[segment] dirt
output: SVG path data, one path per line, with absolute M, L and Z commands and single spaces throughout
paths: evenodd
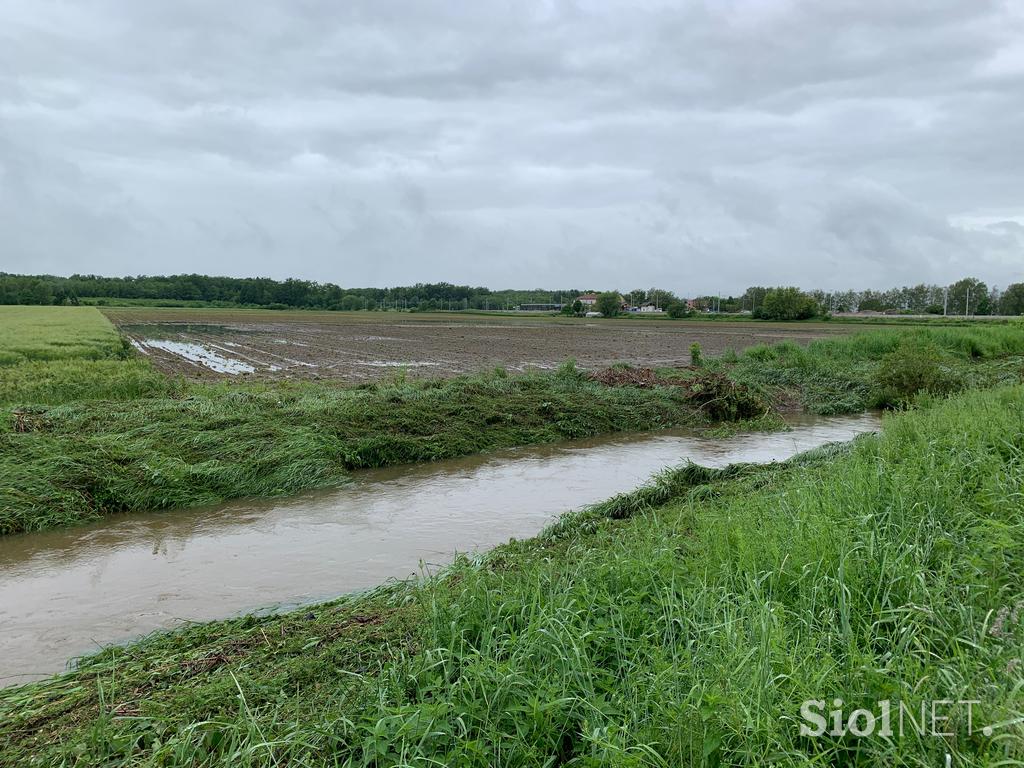
M 571 357 L 584 369 L 595 370 L 623 362 L 651 368 L 684 366 L 690 363 L 690 344 L 699 343 L 705 356 L 788 339 L 800 343 L 850 331 L 842 326 L 695 321 L 532 318 L 381 313 L 276 312 L 272 311 L 138 308 L 104 310 L 137 349 L 163 371 L 196 379 L 333 379 L 351 382 L 371 381 L 403 371 L 410 377 L 447 377 L 502 366 L 513 372 L 554 368 Z
M 589 379 L 599 382 L 607 386 L 628 386 L 644 388 L 650 388 L 659 383 L 656 372 L 649 368 L 609 368 L 591 373 Z

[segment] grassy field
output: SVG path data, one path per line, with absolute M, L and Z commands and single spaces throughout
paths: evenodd
M 497 448 L 603 434 L 754 417 L 768 410 L 767 402 L 832 414 L 901 402 L 902 395 L 881 383 L 882 368 L 901 366 L 901 344 L 934 350 L 924 390 L 938 383 L 936 393 L 1021 381 L 1024 334 L 1017 326 L 875 331 L 813 342 L 807 348 L 789 343 L 758 347 L 710 362 L 701 370 L 663 370 L 654 387 L 613 387 L 591 380 L 570 364 L 555 372 L 512 376 L 502 369 L 446 380 L 409 381 L 401 374 L 356 388 L 314 381 L 299 382 L 195 384 L 164 377 L 128 353 L 98 311 L 90 308 L 14 308 L 10 315 L 22 324 L 8 323 L 6 355 L 15 350 L 67 350 L 68 359 L 27 359 L 0 369 L 0 535 L 70 524 L 115 512 L 193 506 L 244 496 L 271 496 L 345 482 L 353 469 L 453 457 Z M 87 337 L 93 341 L 96 359 L 77 358 Z M 76 344 L 57 344 L 65 336 Z
M 175 382 L 155 371 L 143 361 L 133 359 L 131 350 L 108 320 L 95 308 L 83 307 L 0 306 L 0 407 L 19 405 L 36 406 L 88 400 L 132 399 L 149 395 L 169 394 L 177 389 Z
M 118 333 L 107 319 L 95 309 L 83 307 L 0 306 L 0 366 L 29 361 L 67 359 L 81 359 L 92 360 L 123 355 L 125 351 Z
M 333 765 L 583 766 L 798 765 L 942 766 L 947 752 L 956 766 L 1019 765 L 1024 758 L 1024 585 L 1024 387 L 1012 386 L 922 402 L 919 409 L 887 417 L 881 435 L 770 467 L 743 466 L 717 471 L 686 467 L 664 474 L 650 486 L 565 519 L 534 540 L 510 543 L 477 562 L 461 561 L 439 578 L 401 585 L 288 614 L 203 624 L 93 656 L 76 671 L 38 684 L 0 691 L 0 765 L 316 766 Z M 801 735 L 801 701 L 842 699 L 845 714 L 860 706 L 877 714 L 884 699 L 916 711 L 936 700 L 974 700 L 969 727 L 964 705 L 942 705 L 941 737 L 909 730 L 893 736 Z

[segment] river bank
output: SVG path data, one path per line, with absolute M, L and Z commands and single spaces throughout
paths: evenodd
M 879 426 L 879 413 L 842 417 L 790 416 L 787 431 L 731 434 L 696 429 L 627 434 L 512 449 L 436 462 L 354 472 L 347 487 L 312 491 L 284 499 L 248 499 L 169 513 L 153 512 L 111 516 L 89 524 L 0 539 L 0 687 L 64 671 L 67 660 L 105 645 L 130 641 L 150 632 L 254 611 L 307 604 L 445 567 L 457 553 L 481 553 L 512 538 L 531 538 L 566 510 L 579 509 L 643 485 L 653 474 L 686 461 L 716 468 L 730 463 L 779 461 L 825 443 L 845 441 Z
M 722 470 L 687 467 L 661 476 L 650 486 L 566 518 L 537 538 L 505 545 L 481 560 L 458 562 L 440 577 L 385 586 L 375 592 L 286 614 L 198 625 L 87 659 L 75 673 L 0 693 L 0 761 L 8 765 L 39 763 L 206 765 L 459 764 L 680 765 L 708 760 L 728 764 L 780 761 L 790 763 L 941 764 L 947 751 L 963 766 L 1022 757 L 1019 724 L 968 733 L 964 712 L 954 712 L 950 737 L 891 740 L 800 736 L 800 702 L 841 697 L 852 706 L 895 700 L 977 699 L 973 722 L 997 726 L 1020 716 L 1024 622 L 1020 621 L 1024 528 L 1024 387 L 967 393 L 887 418 L 881 436 L 862 438 L 845 450 L 822 451 L 770 467 L 741 465 Z

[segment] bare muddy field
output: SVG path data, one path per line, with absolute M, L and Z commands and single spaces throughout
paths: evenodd
M 571 356 L 584 368 L 603 367 L 620 361 L 654 367 L 667 367 L 689 363 L 690 344 L 699 343 L 706 355 L 789 339 L 804 344 L 814 339 L 849 332 L 849 327 L 820 324 L 792 324 L 651 320 L 589 320 L 569 318 L 380 313 L 348 313 L 241 310 L 139 308 L 105 308 L 105 312 L 139 351 L 165 372 L 196 378 L 330 378 L 355 382 L 372 380 L 400 369 L 411 375 L 435 377 L 470 373 L 500 365 L 512 371 L 553 368 Z

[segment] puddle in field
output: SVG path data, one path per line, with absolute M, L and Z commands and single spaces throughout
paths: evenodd
M 187 621 L 211 620 L 258 609 L 324 599 L 416 574 L 422 561 L 430 567 L 449 562 L 456 551 L 483 551 L 512 537 L 531 537 L 562 513 L 640 486 L 660 469 L 689 460 L 709 466 L 778 460 L 825 443 L 846 440 L 879 426 L 877 414 L 839 418 L 797 417 L 790 432 L 713 438 L 689 431 L 636 434 L 517 449 L 453 460 L 356 473 L 350 486 L 275 500 L 240 500 L 208 508 L 117 516 L 73 529 L 0 537 L 0 685 L 16 684 L 60 671 L 70 657 Z
M 145 339 L 138 342 L 142 347 L 159 349 L 171 353 L 191 362 L 198 364 L 217 372 L 235 375 L 242 373 L 255 373 L 256 367 L 240 360 L 222 355 L 200 344 L 195 343 L 155 339 Z

